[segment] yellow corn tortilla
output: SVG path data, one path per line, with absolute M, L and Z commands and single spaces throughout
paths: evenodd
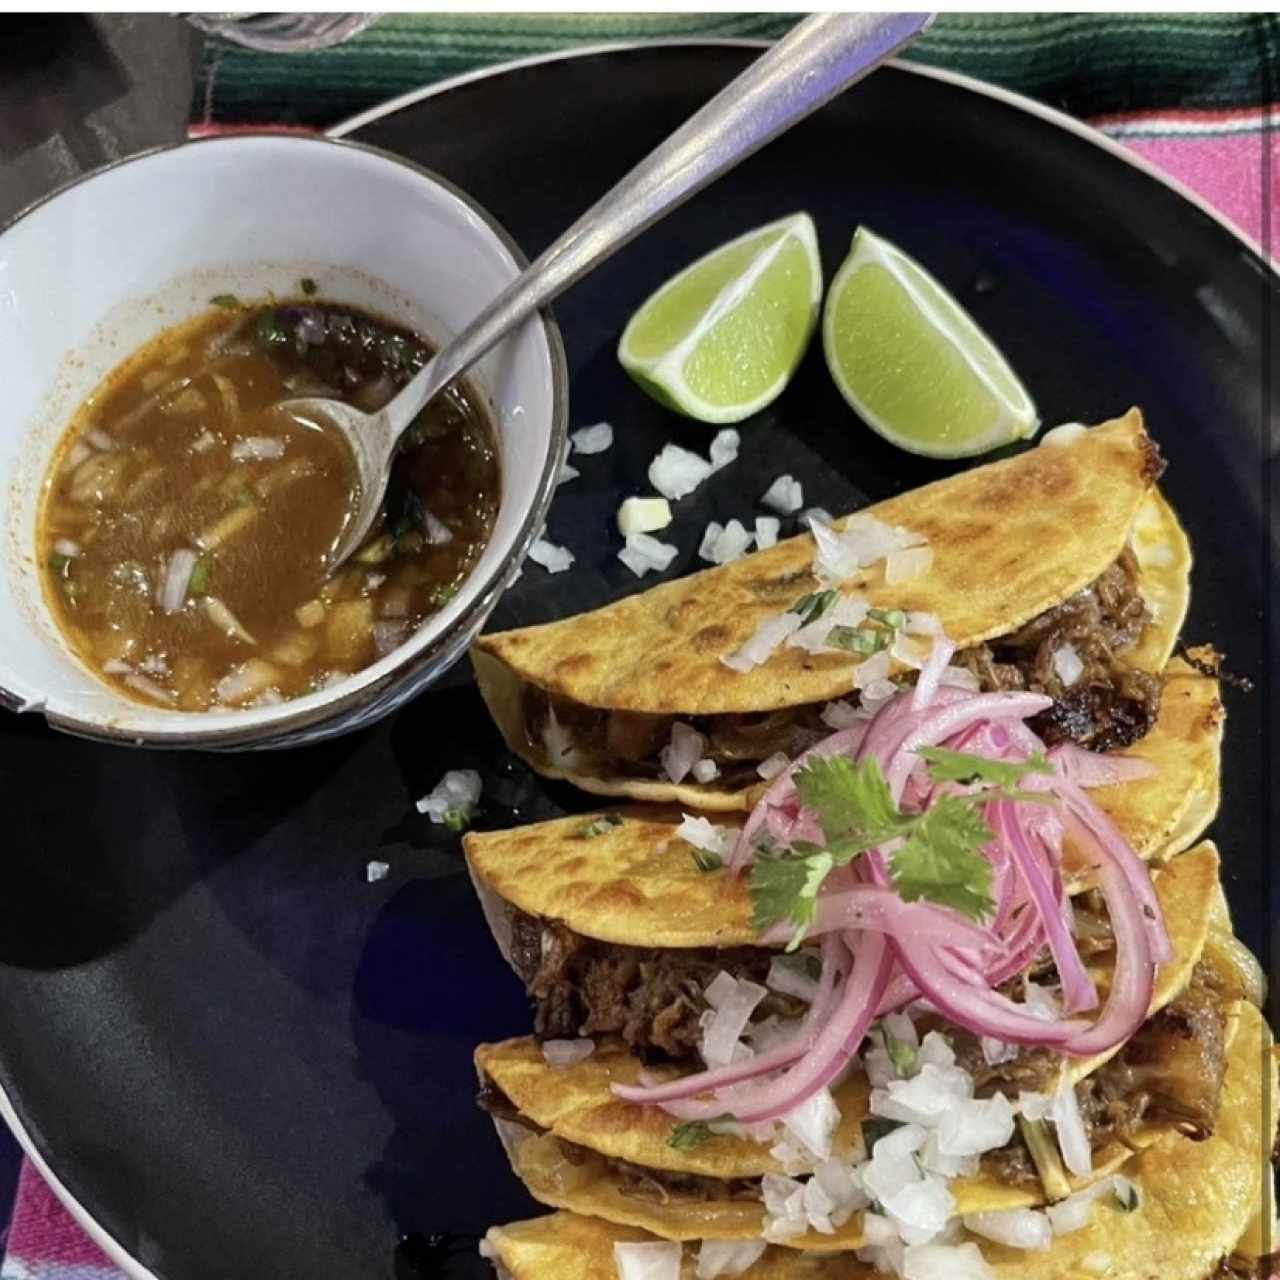
M 928 572 L 903 584 L 886 585 L 882 562 L 843 584 L 879 607 L 932 612 L 960 648 L 1009 632 L 1088 585 L 1116 559 L 1130 538 L 1140 565 L 1140 588 L 1156 615 L 1130 656 L 1141 668 L 1158 672 L 1168 660 L 1185 612 L 1189 589 L 1190 546 L 1172 511 L 1153 487 L 1156 454 L 1136 409 L 1066 445 L 1040 448 L 957 475 L 867 508 L 865 513 L 927 536 L 935 558 Z M 656 714 L 697 715 L 760 712 L 826 702 L 849 695 L 858 656 L 845 654 L 816 655 L 784 646 L 751 672 L 733 672 L 719 660 L 748 640 L 763 619 L 778 615 L 819 585 L 812 573 L 813 540 L 807 532 L 756 554 L 639 593 L 601 609 L 546 625 L 481 636 L 471 653 L 481 692 L 509 747 L 545 776 L 563 778 L 590 792 L 656 802 L 672 801 L 721 812 L 749 807 L 750 789 L 569 771 L 556 766 L 526 732 L 523 689 L 528 684 L 595 709 Z
M 1109 1260 L 1108 1280 L 1208 1280 L 1220 1260 L 1245 1239 L 1257 1208 L 1259 1177 L 1274 1138 L 1278 1097 L 1275 1058 L 1259 1051 L 1271 1036 L 1256 1009 L 1244 1003 L 1231 1010 L 1235 1033 L 1230 1047 L 1219 1124 L 1213 1136 L 1199 1143 L 1168 1132 L 1130 1160 L 1122 1171 L 1140 1187 L 1142 1203 L 1128 1214 L 1104 1198 L 1096 1202 L 1092 1224 L 1056 1239 L 1051 1249 L 1042 1253 L 1010 1250 L 974 1236 L 997 1280 L 1099 1280 L 1098 1257 Z M 486 1251 L 512 1280 L 617 1280 L 613 1244 L 659 1239 L 641 1229 L 571 1212 L 557 1212 L 545 1217 L 491 1228 L 486 1237 Z M 845 1253 L 802 1253 L 773 1245 L 742 1276 L 744 1280 L 875 1280 L 876 1270 Z M 698 1246 L 684 1246 L 681 1280 L 692 1280 Z M 824 1236 L 831 1247 L 849 1247 Z M 1264 1092 L 1271 1102 L 1264 1112 Z
M 675 835 L 681 816 L 679 810 L 637 807 L 621 813 L 622 823 L 588 839 L 577 834 L 587 819 L 581 815 L 528 825 L 514 830 L 469 834 L 463 839 L 467 859 L 499 944 L 505 948 L 507 928 L 498 898 L 532 915 L 559 919 L 581 935 L 626 945 L 680 947 L 752 944 L 759 940 L 751 925 L 746 878 L 699 872 L 693 860 L 691 847 Z M 1159 770 L 1154 777 L 1092 790 L 1091 794 L 1142 858 L 1172 856 L 1198 837 L 1216 810 L 1216 792 L 1223 714 L 1216 682 L 1175 659 L 1170 665 L 1160 716 L 1151 733 L 1129 753 L 1150 761 Z M 1073 893 L 1087 886 L 1093 876 L 1088 864 L 1069 843 L 1064 853 L 1064 871 Z M 739 826 L 741 818 L 721 814 L 714 819 L 723 825 Z M 1207 792 L 1215 797 L 1211 805 L 1200 802 Z
M 613 1083 L 636 1083 L 644 1067 L 617 1040 L 602 1040 L 590 1058 L 561 1068 L 548 1065 L 538 1045 L 528 1037 L 478 1047 L 475 1061 L 481 1078 L 491 1080 L 525 1118 L 547 1133 L 545 1138 L 517 1125 L 498 1122 L 515 1170 L 536 1198 L 550 1205 L 645 1228 L 667 1238 L 754 1238 L 762 1232 L 763 1208 L 759 1201 L 706 1201 L 672 1191 L 662 1202 L 625 1195 L 615 1172 L 597 1162 L 573 1164 L 555 1141 L 562 1138 L 599 1155 L 652 1169 L 726 1179 L 751 1178 L 783 1171 L 765 1144 L 730 1135 L 714 1135 L 683 1151 L 669 1144 L 675 1121 L 658 1108 L 629 1105 L 611 1094 Z M 1149 1013 L 1159 1011 L 1185 987 L 1205 941 L 1219 862 L 1215 849 L 1207 843 L 1161 870 L 1155 882 L 1176 958 L 1159 971 Z M 1046 1200 L 1041 1189 L 1012 1187 L 982 1173 L 952 1182 L 958 1213 L 1032 1206 Z M 869 1083 L 857 1072 L 834 1095 L 842 1117 L 832 1148 L 842 1156 L 858 1150 L 861 1122 L 868 1116 Z M 1132 1151 L 1118 1144 L 1100 1155 L 1087 1179 L 1063 1178 L 1074 1191 L 1127 1162 Z M 1084 1060 L 1068 1060 L 1063 1071 L 1074 1085 L 1111 1058 L 1110 1053 Z M 793 1248 L 831 1248 L 832 1238 L 811 1233 L 788 1242 Z M 857 1247 L 861 1222 L 852 1218 L 838 1235 L 843 1247 Z M 677 1067 L 653 1067 L 652 1077 L 663 1081 L 682 1074 Z M 1132 1144 L 1139 1147 L 1159 1136 L 1160 1130 L 1149 1125 Z M 1108 968 L 1099 964 L 1092 971 L 1105 999 Z

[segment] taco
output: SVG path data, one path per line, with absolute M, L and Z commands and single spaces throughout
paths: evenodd
M 1062 1167 L 1053 1147 L 1016 1128 L 949 1184 L 953 1215 L 1031 1207 L 1081 1190 L 1126 1162 L 1134 1151 L 1170 1128 L 1205 1139 L 1216 1127 L 1225 1060 L 1227 985 L 1212 964 L 1202 962 L 1219 859 L 1207 843 L 1158 872 L 1155 885 L 1174 952 L 1156 981 L 1148 1017 L 1135 1034 L 1112 1053 L 1074 1060 L 1036 1049 L 990 1063 L 977 1039 L 935 1017 L 919 1020 L 918 1033 L 941 1032 L 951 1048 L 942 1054 L 949 1072 L 961 1072 L 976 1098 L 1046 1096 L 1071 1088 L 1090 1153 L 1087 1172 L 1072 1176 Z M 770 1140 L 679 1122 L 657 1107 L 637 1107 L 615 1096 L 614 1087 L 647 1079 L 660 1084 L 678 1078 L 688 1067 L 645 1063 L 617 1037 L 602 1037 L 585 1059 L 553 1066 L 536 1040 L 527 1037 L 477 1049 L 482 1103 L 497 1120 L 515 1168 L 535 1197 L 551 1205 L 642 1227 L 668 1239 L 757 1239 L 767 1231 L 769 1180 L 788 1173 L 787 1154 Z M 885 1123 L 873 1117 L 872 1080 L 857 1070 L 831 1091 L 839 1117 L 825 1158 L 856 1164 L 867 1155 L 864 1126 Z M 852 1216 L 825 1233 L 812 1230 L 787 1237 L 788 1247 L 825 1250 L 864 1244 L 860 1218 Z M 758 1025 L 799 1012 L 797 997 L 783 995 Z M 1100 951 L 1090 963 L 1099 986 L 1108 985 L 1113 956 Z M 941 1051 L 936 1043 L 909 1050 L 918 1055 Z
M 1279 1097 L 1274 1056 L 1260 1053 L 1271 1037 L 1256 1008 L 1244 1001 L 1232 1007 L 1220 1122 L 1211 1137 L 1195 1142 L 1172 1130 L 1162 1133 L 1123 1164 L 1118 1177 L 1091 1189 L 1092 1200 L 1067 1201 L 1052 1224 L 1047 1248 L 1015 1248 L 992 1242 L 991 1233 L 1018 1220 L 969 1219 L 984 1235 L 960 1224 L 945 1244 L 908 1245 L 895 1270 L 913 1275 L 983 1277 L 993 1280 L 1151 1280 L 1220 1280 L 1258 1274 L 1246 1239 L 1259 1207 L 1259 1174 L 1272 1148 Z M 669 1242 L 642 1229 L 562 1210 L 542 1218 L 491 1228 L 480 1248 L 505 1280 L 625 1280 L 640 1273 L 653 1280 L 706 1280 L 719 1275 L 739 1275 L 745 1280 L 870 1280 L 879 1275 L 871 1251 L 800 1253 L 759 1240 L 728 1241 L 709 1235 L 688 1243 Z
M 893 678 L 983 690 L 1035 690 L 1053 699 L 1032 726 L 1048 743 L 1073 742 L 1096 751 L 1132 746 L 1156 724 L 1165 669 L 1187 606 L 1190 550 L 1174 514 L 1154 486 L 1162 465 L 1135 409 L 1122 418 L 932 484 L 725 565 L 644 591 L 588 614 L 477 639 L 471 653 L 481 692 L 509 746 L 536 770 L 591 792 L 726 811 L 750 808 L 765 769 L 778 752 L 790 757 L 894 691 Z

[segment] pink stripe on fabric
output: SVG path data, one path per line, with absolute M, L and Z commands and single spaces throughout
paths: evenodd
M 1268 231 L 1273 255 L 1280 247 L 1280 133 L 1271 131 L 1226 136 L 1150 138 L 1123 138 L 1122 143 L 1198 193 L 1256 241 L 1264 241 L 1264 230 Z M 1264 191 L 1263 142 L 1270 147 L 1270 182 Z
M 10 1256 L 32 1263 L 55 1264 L 63 1267 L 100 1268 L 108 1276 L 122 1275 L 111 1260 L 89 1239 L 29 1162 L 24 1159 L 20 1173 L 13 1218 L 6 1245 Z M 42 1277 L 51 1275 L 47 1270 L 39 1272 Z

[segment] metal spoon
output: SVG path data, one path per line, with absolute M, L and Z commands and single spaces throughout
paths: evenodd
M 291 413 L 332 423 L 345 435 L 355 456 L 359 480 L 358 505 L 329 561 L 336 569 L 366 538 L 380 513 L 400 436 L 430 401 L 503 338 L 601 262 L 671 210 L 885 61 L 925 29 L 932 14 L 828 14 L 808 17 L 713 98 L 594 205 L 422 368 L 395 398 L 377 413 L 369 414 L 328 398 L 291 399 L 281 407 Z

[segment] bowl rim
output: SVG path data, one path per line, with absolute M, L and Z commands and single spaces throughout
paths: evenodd
M 186 712 L 172 711 L 174 731 L 130 728 L 51 711 L 41 704 L 34 705 L 0 682 L 0 707 L 19 713 L 38 710 L 51 727 L 80 737 L 105 743 L 164 748 L 229 748 L 241 746 L 303 745 L 287 741 L 290 737 L 367 708 L 391 688 L 409 681 L 440 659 L 456 660 L 486 619 L 546 522 L 568 438 L 568 365 L 562 334 L 550 306 L 538 316 L 550 363 L 551 385 L 550 444 L 531 504 L 514 538 L 509 555 L 488 574 L 470 604 L 449 626 L 378 679 L 344 693 L 340 683 L 317 704 L 264 722 L 245 726 L 241 718 L 251 713 L 240 709 L 221 713 L 226 723 L 197 730 L 181 730 Z M 518 271 L 526 270 L 530 261 L 504 226 L 474 197 L 432 169 L 382 148 L 364 142 L 318 134 L 295 134 L 266 129 L 253 129 L 157 145 L 115 160 L 73 178 L 25 206 L 0 227 L 0 238 L 46 205 L 71 190 L 106 173 L 174 151 L 267 140 L 288 145 L 321 146 L 363 153 L 404 168 L 445 191 L 472 212 L 510 255 Z

